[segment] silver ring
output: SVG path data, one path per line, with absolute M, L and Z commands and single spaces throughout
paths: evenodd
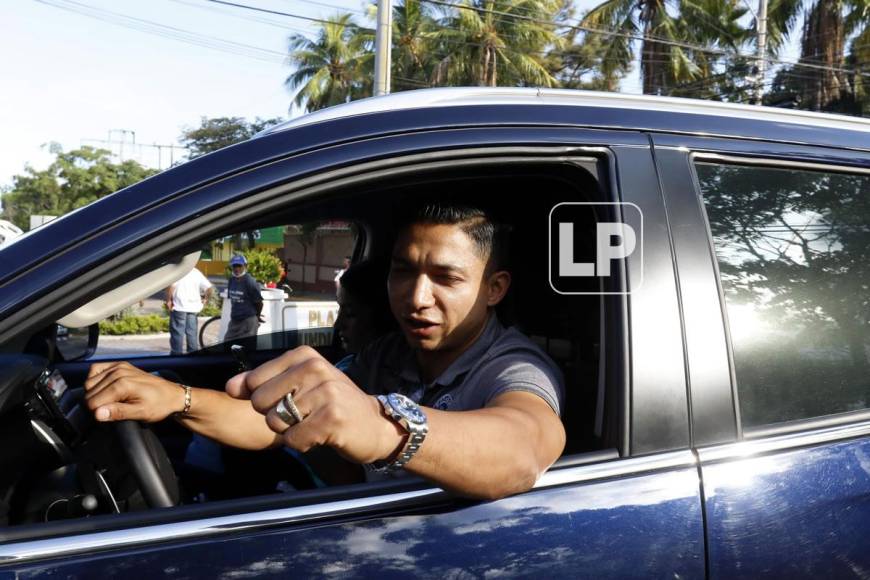
M 279 418 L 289 426 L 292 426 L 294 423 L 294 417 L 290 414 L 285 406 L 283 397 L 275 407 L 275 411 Z
M 296 405 L 291 393 L 289 392 L 284 396 L 283 401 L 287 409 L 297 423 L 301 423 L 304 418 Z
M 278 403 L 275 408 L 276 413 L 280 419 L 290 426 L 300 423 L 304 418 L 296 405 L 291 393 L 287 393 Z

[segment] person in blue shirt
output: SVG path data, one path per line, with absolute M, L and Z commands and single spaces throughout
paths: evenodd
M 256 336 L 259 323 L 263 322 L 262 315 L 263 302 L 260 287 L 253 277 L 247 271 L 247 261 L 244 256 L 236 255 L 230 261 L 232 273 L 228 283 L 228 297 L 231 302 L 231 318 L 224 338 L 224 342 L 251 336 Z

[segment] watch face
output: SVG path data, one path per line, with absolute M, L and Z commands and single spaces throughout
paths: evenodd
M 409 421 L 416 424 L 421 424 L 426 422 L 426 416 L 412 400 L 405 396 L 397 393 L 393 393 L 388 396 L 390 405 L 396 412 Z

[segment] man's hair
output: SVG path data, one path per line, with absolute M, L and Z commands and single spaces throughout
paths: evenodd
M 480 208 L 461 204 L 432 202 L 421 205 L 411 214 L 411 218 L 406 221 L 406 225 L 419 224 L 458 225 L 462 230 L 474 243 L 478 257 L 488 262 L 488 271 L 494 271 L 509 268 L 509 250 L 508 245 L 509 227 L 496 222 L 490 214 Z

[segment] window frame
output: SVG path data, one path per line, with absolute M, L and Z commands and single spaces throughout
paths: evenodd
M 420 484 L 425 482 L 411 478 L 406 482 L 361 484 L 322 491 L 301 492 L 292 498 L 266 496 L 225 501 L 216 506 L 183 506 L 166 515 L 152 511 L 107 517 L 107 521 L 78 526 L 73 522 L 39 525 L 39 530 L 47 533 L 14 534 L 20 542 L 0 546 L 0 565 L 42 559 L 49 556 L 81 554 L 117 546 L 117 533 L 123 532 L 132 546 L 144 545 L 183 529 L 182 538 L 199 538 L 222 535 L 240 530 L 259 530 L 296 522 L 300 524 L 353 514 L 381 514 L 385 510 L 429 507 L 454 502 L 443 490 Z M 126 251 L 102 264 L 94 276 L 123 265 L 128 275 L 135 277 L 138 268 L 170 255 L 176 250 L 243 222 L 251 214 L 269 208 L 286 208 L 299 201 L 339 189 L 337 183 L 374 182 L 402 171 L 410 175 L 421 167 L 455 168 L 458 160 L 478 166 L 485 164 L 496 166 L 507 161 L 542 165 L 570 160 L 596 158 L 603 170 L 596 178 L 603 181 L 602 187 L 609 197 L 618 199 L 619 181 L 616 177 L 615 159 L 610 146 L 596 145 L 561 146 L 559 145 L 474 147 L 400 156 L 409 164 L 398 170 L 394 168 L 396 158 L 383 162 L 358 163 L 346 168 L 323 171 L 313 178 L 289 179 L 196 218 L 195 223 L 179 224 L 152 240 L 147 248 Z M 562 457 L 539 481 L 535 490 L 694 465 L 694 458 L 687 449 L 631 458 L 626 451 L 606 449 Z M 620 374 L 621 385 L 609 386 L 607 396 L 616 396 L 628 404 L 630 376 Z M 620 423 L 617 430 L 624 440 L 619 443 L 621 449 L 628 450 L 629 412 L 614 413 Z M 627 340 L 629 321 L 623 317 L 621 329 L 608 329 L 607 344 Z M 76 281 L 59 285 L 52 293 L 62 293 Z M 65 547 L 70 536 L 79 534 L 77 543 Z M 124 279 L 124 273 L 109 279 L 115 284 Z M 202 517 L 210 508 L 219 515 Z M 269 511 L 269 504 L 286 506 Z M 71 304 L 76 297 L 67 297 L 66 304 Z M 345 493 L 355 497 L 340 500 Z M 367 249 L 367 236 L 361 252 Z M 287 508 L 297 501 L 302 505 Z
M 726 300 L 712 233 L 696 167 L 699 162 L 717 165 L 742 166 L 775 169 L 795 169 L 807 171 L 852 175 L 865 175 L 870 177 L 870 168 L 851 165 L 798 160 L 772 156 L 761 156 L 739 155 L 709 151 L 692 151 L 688 157 L 689 165 L 693 186 L 697 194 L 707 236 L 707 241 L 713 264 L 720 303 L 722 322 L 724 328 L 734 411 L 736 417 L 738 440 L 756 440 L 808 431 L 822 430 L 870 421 L 870 406 L 864 409 L 789 420 L 780 422 L 747 427 L 742 424 L 740 403 L 730 326 L 726 306 Z

